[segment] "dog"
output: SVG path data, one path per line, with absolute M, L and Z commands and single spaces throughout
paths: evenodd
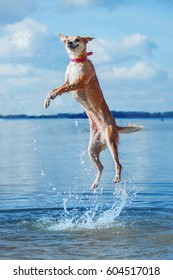
M 44 102 L 44 107 L 47 108 L 52 100 L 64 93 L 71 92 L 75 99 L 81 104 L 89 119 L 90 127 L 90 138 L 88 150 L 89 157 L 96 167 L 97 171 L 95 180 L 91 186 L 92 190 L 98 186 L 104 168 L 99 157 L 100 153 L 108 146 L 112 156 L 115 166 L 115 176 L 112 183 L 119 183 L 121 179 L 121 173 L 122 167 L 120 163 L 118 153 L 119 133 L 128 133 L 140 130 L 143 127 L 132 124 L 126 127 L 121 127 L 117 126 L 116 122 L 111 113 L 106 102 L 99 84 L 93 64 L 87 57 L 93 53 L 87 53 L 86 46 L 87 48 L 87 43 L 94 39 L 93 37 L 79 36 L 68 36 L 61 34 L 58 35 L 64 44 L 70 59 L 70 62 L 67 68 L 65 76 L 65 83 L 61 86 L 56 88 L 49 93 Z

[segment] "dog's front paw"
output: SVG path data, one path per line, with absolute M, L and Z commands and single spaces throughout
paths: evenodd
M 55 91 L 56 91 L 56 89 L 54 90 L 53 91 L 49 93 L 44 102 L 44 108 L 48 108 L 50 104 L 51 100 L 54 100 L 52 99 L 56 98 L 57 95 Z
M 44 101 L 44 107 L 45 109 L 49 107 L 51 101 L 50 98 L 47 97 Z

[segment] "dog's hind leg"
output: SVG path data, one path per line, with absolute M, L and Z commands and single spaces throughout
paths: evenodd
M 115 174 L 116 172 L 114 179 L 113 178 L 113 183 L 119 183 L 121 179 L 121 173 L 122 167 L 119 161 L 118 152 L 118 147 L 117 149 L 118 141 L 118 130 L 112 125 L 108 125 L 107 129 L 107 133 L 106 137 L 107 141 L 107 146 L 108 146 L 110 151 L 115 164 Z
M 102 174 L 103 168 L 103 166 L 100 160 L 99 156 L 101 151 L 106 147 L 104 143 L 101 140 L 101 135 L 99 131 L 91 130 L 90 133 L 90 140 L 88 150 L 89 157 L 96 167 L 97 170 L 96 177 L 92 185 L 91 186 L 92 189 L 95 189 L 98 185 Z

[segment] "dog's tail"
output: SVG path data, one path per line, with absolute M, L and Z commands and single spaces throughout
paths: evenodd
M 130 124 L 126 127 L 122 127 L 118 126 L 118 132 L 121 133 L 129 133 L 136 132 L 142 129 L 143 127 L 144 126 L 140 126 L 135 124 Z

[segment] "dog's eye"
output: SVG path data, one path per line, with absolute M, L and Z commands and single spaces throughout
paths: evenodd
M 75 42 L 80 42 L 80 40 L 81 39 L 77 38 L 76 37 Z

